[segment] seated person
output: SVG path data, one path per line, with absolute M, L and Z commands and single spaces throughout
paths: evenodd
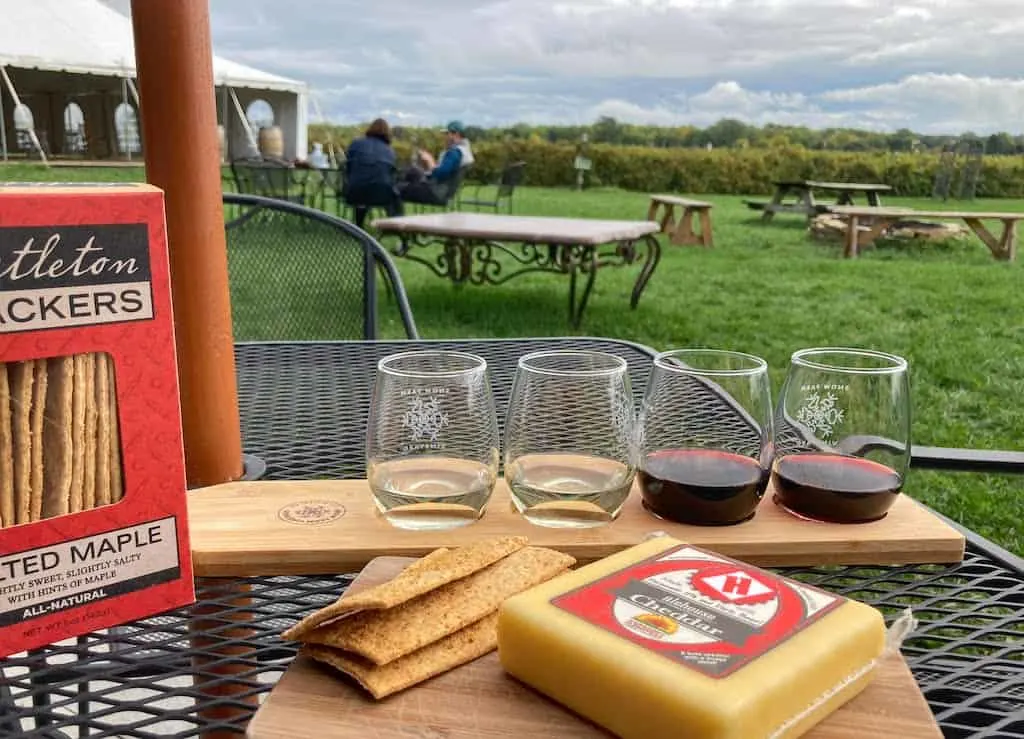
M 473 163 L 474 159 L 469 140 L 465 138 L 465 129 L 461 121 L 455 120 L 450 122 L 444 130 L 446 137 L 446 147 L 437 162 L 427 151 L 420 150 L 419 157 L 423 166 L 412 166 L 404 174 L 403 181 L 399 186 L 399 193 L 403 201 L 442 206 L 446 204 L 453 194 L 462 170 Z
M 355 209 L 355 225 L 363 228 L 370 207 L 383 207 L 388 216 L 402 215 L 403 209 L 394 181 L 396 166 L 395 153 L 391 146 L 391 134 L 389 124 L 383 119 L 378 118 L 371 123 L 363 137 L 352 142 L 346 153 L 343 195 L 346 202 Z

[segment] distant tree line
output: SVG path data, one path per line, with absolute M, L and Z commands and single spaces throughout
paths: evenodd
M 924 135 L 904 128 L 890 133 L 846 128 L 813 129 L 806 127 L 771 124 L 756 126 L 733 119 L 723 119 L 706 128 L 691 126 L 659 126 L 625 123 L 610 117 L 601 117 L 594 124 L 573 126 L 516 124 L 511 126 L 488 128 L 468 125 L 467 136 L 475 142 L 506 142 L 523 141 L 578 144 L 586 134 L 589 143 L 662 148 L 686 148 L 771 149 L 798 147 L 809 150 L 857 152 L 937 152 L 959 141 L 970 141 L 976 146 L 984 145 L 985 154 L 1008 155 L 1024 153 L 1024 136 L 1001 132 L 982 137 L 969 131 L 956 135 Z M 358 135 L 365 126 L 334 126 L 315 124 L 311 127 L 311 139 L 322 140 L 326 137 L 344 143 Z M 395 139 L 430 146 L 440 144 L 440 136 L 435 128 L 418 128 L 395 126 Z

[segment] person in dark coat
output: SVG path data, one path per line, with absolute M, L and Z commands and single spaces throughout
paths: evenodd
M 395 185 L 396 157 L 391 145 L 391 134 L 389 125 L 386 120 L 379 118 L 371 123 L 363 137 L 351 142 L 346 154 L 345 169 L 344 200 L 354 209 L 356 226 L 363 228 L 370 207 L 383 207 L 388 216 L 402 215 L 403 207 Z

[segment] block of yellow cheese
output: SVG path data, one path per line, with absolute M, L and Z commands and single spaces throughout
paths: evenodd
M 874 608 L 665 537 L 658 537 L 562 576 L 505 601 L 500 610 L 498 628 L 499 658 L 506 672 L 624 739 L 663 737 L 702 739 L 788 739 L 799 736 L 865 688 L 873 676 L 873 666 L 885 647 L 885 620 Z

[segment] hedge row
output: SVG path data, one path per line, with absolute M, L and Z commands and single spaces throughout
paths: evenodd
M 769 194 L 773 191 L 772 181 L 782 179 L 813 179 L 827 181 L 877 182 L 891 185 L 897 195 L 926 197 L 932 194 L 940 157 L 932 154 L 870 152 L 856 153 L 806 150 L 798 147 L 771 149 L 664 149 L 593 144 L 587 153 L 594 165 L 587 181 L 588 186 L 607 186 L 646 192 L 662 191 L 686 193 Z M 562 187 L 572 185 L 577 180 L 573 166 L 575 146 L 537 141 L 517 141 L 505 143 L 484 142 L 473 146 L 477 161 L 471 178 L 485 182 L 496 181 L 505 162 L 526 161 L 524 185 Z M 977 191 L 979 197 L 1024 198 L 1024 156 L 989 156 L 984 160 Z M 401 161 L 407 161 L 409 150 L 406 144 L 400 143 L 396 146 Z

